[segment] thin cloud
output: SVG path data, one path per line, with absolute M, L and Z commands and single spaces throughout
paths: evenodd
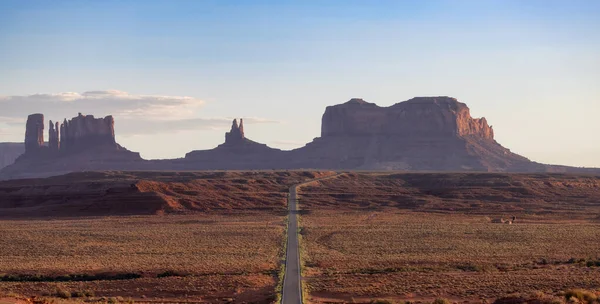
M 0 96 L 0 107 L 2 111 L 0 118 L 0 124 L 10 129 L 5 129 L 6 135 L 14 135 L 13 130 L 19 130 L 23 134 L 27 116 L 33 113 L 43 113 L 47 124 L 49 120 L 60 121 L 74 117 L 79 113 L 101 117 L 111 115 L 115 116 L 115 128 L 116 134 L 125 136 L 155 134 L 182 131 L 207 130 L 220 130 L 227 129 L 234 118 L 226 117 L 209 118 L 199 117 L 197 113 L 204 103 L 201 99 L 187 96 L 138 95 L 116 90 L 106 90 L 104 91 L 89 91 L 80 93 L 72 92 L 66 92 L 51 94 L 37 94 L 21 96 Z M 280 123 L 279 121 L 257 117 L 244 117 L 244 124 L 257 124 Z
M 117 90 L 108 90 L 104 91 L 89 91 L 81 93 L 71 92 L 66 92 L 54 94 L 37 94 L 21 96 L 0 96 L 0 106 L 3 110 L 2 116 L 6 118 L 24 118 L 33 113 L 44 113 L 46 119 L 60 120 L 71 117 L 76 116 L 78 112 L 99 116 L 114 115 L 115 117 L 126 118 L 179 119 L 193 116 L 195 111 L 205 103 L 201 100 L 193 97 L 185 96 L 137 95 Z
M 190 118 L 192 119 L 169 120 L 160 120 L 156 121 L 150 120 L 139 120 L 134 123 L 128 122 L 120 125 L 118 121 L 115 122 L 116 133 L 120 135 L 140 135 L 166 133 L 181 131 L 212 130 L 222 130 L 230 127 L 232 123 L 233 118 Z M 280 123 L 279 121 L 262 118 L 252 117 L 243 118 L 245 125 L 260 124 L 273 124 Z

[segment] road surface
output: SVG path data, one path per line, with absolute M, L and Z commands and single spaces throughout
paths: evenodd
M 296 190 L 299 185 L 295 185 L 289 188 L 288 211 L 289 213 L 288 222 L 286 261 L 282 294 L 282 304 L 297 304 L 302 303 L 302 295 L 299 248 L 298 235 L 297 204 L 297 195 Z
M 299 304 L 303 303 L 302 294 L 302 284 L 299 249 L 298 232 L 298 221 L 297 216 L 298 212 L 297 205 L 297 189 L 302 186 L 317 181 L 334 178 L 342 174 L 340 173 L 307 181 L 303 183 L 292 186 L 289 190 L 288 207 L 288 219 L 287 246 L 285 264 L 285 269 L 281 304 Z

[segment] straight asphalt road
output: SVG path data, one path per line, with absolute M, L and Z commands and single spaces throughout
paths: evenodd
M 297 193 L 297 189 L 302 186 L 317 181 L 334 178 L 340 175 L 341 173 L 315 179 L 290 187 L 289 191 L 288 206 L 288 218 L 287 245 L 285 265 L 285 269 L 281 304 L 299 304 L 303 303 L 302 294 L 302 284 L 299 249 L 298 230 L 298 224 Z
M 286 260 L 281 304 L 297 304 L 302 303 L 302 295 L 300 261 L 298 235 L 297 204 L 297 194 L 296 192 L 298 185 L 295 185 L 289 188 L 288 210 L 289 214 L 288 219 L 287 245 Z

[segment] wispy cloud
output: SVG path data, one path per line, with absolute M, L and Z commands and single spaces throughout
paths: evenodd
M 118 120 L 115 124 L 115 128 L 120 135 L 135 135 L 152 134 L 167 133 L 177 131 L 206 130 L 214 130 L 223 129 L 231 126 L 233 118 L 192 118 L 188 119 L 168 120 L 138 120 L 134 123 L 128 123 L 130 122 L 119 124 Z M 253 117 L 244 118 L 244 124 L 263 124 L 280 123 L 279 121 Z
M 33 113 L 44 113 L 47 118 L 56 120 L 74 116 L 79 112 L 101 116 L 112 115 L 123 118 L 130 118 L 139 117 L 157 119 L 178 119 L 192 116 L 204 103 L 201 99 L 185 96 L 136 95 L 117 90 L 109 90 L 105 91 L 90 91 L 81 93 L 71 92 L 66 92 L 54 94 L 37 94 L 21 96 L 0 96 L 0 106 L 3 110 L 2 116 L 11 118 L 22 118 Z
M 43 113 L 46 120 L 60 121 L 76 116 L 78 112 L 99 117 L 110 115 L 115 117 L 115 128 L 118 135 L 137 135 L 163 133 L 179 131 L 221 129 L 226 128 L 231 125 L 233 118 L 225 117 L 210 118 L 202 117 L 199 113 L 204 103 L 201 99 L 187 96 L 138 95 L 116 90 L 106 90 L 104 91 L 89 91 L 81 93 L 71 92 L 65 92 L 53 94 L 38 94 L 19 96 L 0 96 L 0 107 L 3 111 L 0 115 L 0 123 L 10 128 L 4 131 L 13 134 L 13 128 L 24 133 L 24 128 L 27 116 L 33 113 Z M 278 121 L 257 117 L 245 117 L 243 121 L 247 124 L 280 123 Z

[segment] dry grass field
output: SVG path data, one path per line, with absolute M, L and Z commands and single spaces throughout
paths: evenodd
M 398 301 L 429 301 L 441 297 L 455 301 L 481 302 L 483 298 L 489 301 L 514 293 L 525 294 L 536 292 L 557 296 L 563 291 L 574 288 L 600 290 L 600 223 L 597 219 L 600 193 L 598 178 L 565 176 L 491 175 L 486 176 L 442 174 L 429 176 L 429 183 L 425 179 L 428 175 L 391 175 L 348 174 L 316 183 L 302 189 L 300 205 L 304 210 L 301 219 L 302 246 L 306 280 L 312 302 L 346 302 L 367 303 L 374 298 L 386 298 Z M 517 219 L 513 225 L 490 223 L 494 217 L 517 215 Z M 559 198 L 566 203 L 556 204 L 554 200 Z M 515 189 L 514 183 L 520 183 L 520 190 Z
M 0 282 L 0 293 L 15 293 L 29 296 L 51 294 L 60 289 L 75 292 L 89 291 L 97 297 L 126 297 L 154 299 L 188 299 L 198 301 L 221 302 L 224 297 L 246 302 L 265 303 L 275 298 L 275 286 L 285 228 L 284 217 L 262 213 L 247 213 L 238 215 L 185 215 L 93 218 L 50 220 L 0 220 L 0 275 L 17 277 L 27 275 L 45 276 L 55 278 L 66 275 L 93 275 L 116 276 L 120 274 L 135 274 L 141 278 L 126 280 L 109 280 L 61 282 Z

